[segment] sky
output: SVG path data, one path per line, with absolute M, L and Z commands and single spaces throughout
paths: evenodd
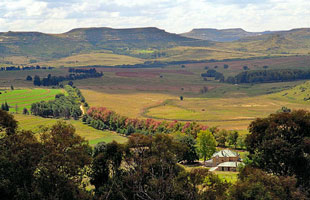
M 310 27 L 310 4 L 309 0 L 0 0 L 0 32 L 13 31 L 38 31 L 48 33 L 59 33 L 66 32 L 74 28 L 89 27 L 135 28 L 136 27 L 157 27 L 165 30 L 169 32 L 178 33 L 188 32 L 194 28 L 216 28 L 220 29 L 231 28 L 242 28 L 248 31 L 283 30 L 305 27 Z

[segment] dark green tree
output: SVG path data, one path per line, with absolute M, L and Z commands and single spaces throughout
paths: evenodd
M 296 110 L 298 111 L 284 112 L 273 114 L 266 118 L 259 118 L 251 123 L 249 127 L 250 134 L 246 137 L 246 145 L 250 154 L 249 157 L 257 162 L 259 168 L 271 173 L 283 176 L 294 176 L 298 179 L 298 184 L 306 189 L 310 188 L 310 160 L 309 156 L 310 152 L 310 112 L 302 110 Z
M 41 80 L 39 76 L 37 75 L 34 76 L 34 80 L 33 84 L 36 86 L 41 86 Z
M 32 78 L 29 74 L 26 78 L 27 81 L 32 81 Z
M 183 154 L 181 156 L 180 161 L 185 161 L 188 163 L 192 163 L 199 159 L 196 148 L 196 142 L 193 136 L 191 135 L 187 135 L 184 133 L 178 132 L 173 134 L 175 140 L 180 143 L 184 148 Z
M 5 131 L 7 135 L 11 135 L 14 134 L 17 128 L 18 127 L 17 122 L 14 118 L 13 115 L 9 114 L 8 112 L 4 110 L 0 110 L 0 132 Z
M 240 134 L 236 131 L 231 131 L 228 133 L 227 140 L 230 146 L 231 145 L 232 145 L 236 148 L 239 135 Z
M 299 199 L 301 200 L 306 199 L 305 195 L 299 190 L 296 184 L 296 179 L 292 177 L 279 177 L 262 171 L 262 170 L 249 167 L 245 167 L 239 175 L 238 181 L 230 189 L 230 198 L 233 200 L 262 200 L 260 199 L 269 200 L 284 200 L 282 199 L 291 200 Z

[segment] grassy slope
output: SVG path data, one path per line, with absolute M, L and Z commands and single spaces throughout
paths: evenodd
M 99 142 L 103 141 L 109 143 L 107 142 L 111 142 L 114 140 L 120 143 L 123 143 L 127 141 L 127 138 L 119 135 L 113 132 L 107 131 L 101 131 L 84 124 L 80 121 L 76 120 L 66 120 L 64 121 L 70 124 L 71 124 L 75 127 L 76 131 L 77 134 L 83 137 L 87 140 L 89 140 L 90 145 L 94 145 Z M 45 126 L 51 126 L 56 123 L 58 119 L 45 118 L 29 115 L 16 114 L 14 115 L 15 119 L 19 122 L 19 127 L 22 129 L 27 130 L 31 130 L 36 133 L 40 133 L 40 127 Z
M 39 133 L 41 126 L 50 126 L 56 123 L 58 119 L 45 118 L 29 115 L 16 114 L 15 105 L 19 106 L 18 107 L 18 112 L 21 113 L 24 107 L 30 109 L 32 103 L 40 101 L 46 101 L 54 99 L 56 94 L 63 92 L 65 91 L 61 89 L 25 89 L 5 90 L 0 90 L 0 104 L 6 101 L 11 107 L 10 111 L 13 112 L 16 119 L 19 123 L 19 128 L 26 130 L 31 130 L 35 132 L 35 133 Z M 72 120 L 67 120 L 65 121 L 73 125 L 76 129 L 76 133 L 88 140 L 91 145 L 95 145 L 97 143 L 102 141 L 107 142 L 111 142 L 114 140 L 122 143 L 127 141 L 128 139 L 113 132 L 107 131 L 103 131 L 97 130 L 89 126 L 84 124 L 80 121 Z
M 27 108 L 29 110 L 31 106 L 32 103 L 40 101 L 46 101 L 54 99 L 56 94 L 64 92 L 63 90 L 59 89 L 40 89 L 36 88 L 38 89 L 26 89 L 6 90 L 0 90 L 1 94 L 0 95 L 0 104 L 7 102 L 11 108 L 11 111 L 16 112 L 16 107 L 17 105 L 17 110 L 18 112 L 22 112 L 23 108 Z
M 288 90 L 273 94 L 253 97 L 233 98 L 214 98 L 210 99 L 206 98 L 188 98 L 183 101 L 177 100 L 170 100 L 159 106 L 151 108 L 145 114 L 150 117 L 173 120 L 200 120 L 206 122 L 210 125 L 219 125 L 224 128 L 235 129 L 245 129 L 249 123 L 249 122 L 258 117 L 265 117 L 271 113 L 273 113 L 285 106 L 292 109 L 310 109 L 310 105 L 308 100 L 310 88 L 310 81 Z
M 102 53 L 98 53 L 94 52 L 94 53 L 79 54 L 55 60 L 45 62 L 35 63 L 44 66 L 49 66 L 58 67 L 62 66 L 69 67 L 83 66 L 100 65 L 112 66 L 116 65 L 127 64 L 131 65 L 134 64 L 142 63 L 145 61 L 144 60 L 137 58 L 129 56 L 124 55 L 120 55 L 106 52 Z
M 89 90 L 82 90 L 84 96 L 91 106 L 103 106 L 115 111 L 123 115 L 131 117 L 144 118 L 148 117 L 153 118 L 170 120 L 189 121 L 195 120 L 210 126 L 219 126 L 222 128 L 230 129 L 245 130 L 251 121 L 258 117 L 264 117 L 279 110 L 283 106 L 293 109 L 310 109 L 309 101 L 305 101 L 304 98 L 309 98 L 310 88 L 310 82 L 304 84 L 281 92 L 271 94 L 252 97 L 244 96 L 224 98 L 191 98 L 185 97 L 183 101 L 180 101 L 178 96 L 153 93 L 106 93 Z
M 244 39 L 239 41 L 220 43 L 201 41 L 183 37 L 154 28 L 127 29 L 92 28 L 88 29 L 76 29 L 67 33 L 50 35 L 49 34 L 35 33 L 30 32 L 26 33 L 9 32 L 0 34 L 1 51 L 4 57 L 0 62 L 4 64 L 8 61 L 18 64 L 25 64 L 29 63 L 31 59 L 41 61 L 40 64 L 60 66 L 74 66 L 83 65 L 88 63 L 110 65 L 139 63 L 145 61 L 134 57 L 149 58 L 145 60 L 158 60 L 166 61 L 189 60 L 243 58 L 267 56 L 287 56 L 300 54 L 305 55 L 309 54 L 310 41 L 309 38 L 310 33 L 309 29 L 294 30 L 286 33 L 259 36 Z

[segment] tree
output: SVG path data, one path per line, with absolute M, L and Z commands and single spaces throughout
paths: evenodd
M 120 167 L 125 155 L 125 150 L 124 146 L 113 141 L 113 142 L 108 144 L 102 143 L 98 143 L 95 148 L 93 162 L 91 166 L 90 182 L 95 186 L 95 192 L 97 197 L 103 197 L 107 199 L 114 199 L 121 198 L 122 188 L 118 182 L 121 178 L 123 171 Z
M 29 115 L 29 112 L 27 108 L 24 108 L 23 111 L 24 116 L 25 115 Z
M 235 149 L 237 145 L 237 142 L 239 135 L 237 131 L 230 131 L 227 137 L 227 142 L 228 140 L 229 145 L 234 145 Z
M 27 81 L 32 81 L 32 78 L 29 74 L 26 78 Z
M 0 139 L 0 190 L 1 198 L 6 199 L 90 199 L 82 183 L 83 178 L 85 178 L 87 166 L 90 164 L 90 159 L 91 149 L 86 141 L 74 133 L 75 131 L 72 125 L 68 125 L 63 122 L 59 122 L 50 129 L 44 129 L 45 132 L 42 134 L 40 140 L 30 131 L 16 131 L 12 134 L 8 134 Z M 0 119 L 4 115 L 0 114 Z
M 17 128 L 18 127 L 17 122 L 14 118 L 13 115 L 9 114 L 8 112 L 4 110 L 0 110 L 0 132 L 5 131 L 7 135 L 11 135 L 15 133 Z
M 224 129 L 221 130 L 217 132 L 215 132 L 215 138 L 218 144 L 218 146 L 223 147 L 227 146 L 226 145 L 226 139 L 228 135 L 228 131 Z
M 272 114 L 266 118 L 259 118 L 251 123 L 249 127 L 250 134 L 246 137 L 246 145 L 250 154 L 249 157 L 258 163 L 258 167 L 268 172 L 283 176 L 296 176 L 299 185 L 307 189 L 310 187 L 310 161 L 309 157 L 310 151 L 310 127 L 310 112 L 302 110 L 296 110 L 298 111 L 287 112 L 283 112 Z
M 41 85 L 41 81 L 39 76 L 37 75 L 34 76 L 34 80 L 33 84 L 36 86 L 40 86 Z
M 211 156 L 215 153 L 216 149 L 216 141 L 214 137 L 210 131 L 208 130 L 204 130 L 206 131 L 200 131 L 197 136 L 197 148 L 198 152 L 203 159 L 204 159 L 204 164 L 207 159 L 211 158 Z
M 232 200 L 246 200 L 250 199 L 254 200 L 258 200 L 262 199 L 267 200 L 280 200 L 284 199 L 289 200 L 302 199 L 306 199 L 305 195 L 298 189 L 296 183 L 296 179 L 292 177 L 280 177 L 270 174 L 266 173 L 259 169 L 257 169 L 247 166 L 241 171 L 238 177 L 238 181 L 230 189 L 230 196 Z
M 245 70 L 249 70 L 249 67 L 247 66 L 243 66 L 244 71 Z
M 4 110 L 9 111 L 10 107 L 6 101 L 4 104 L 4 107 L 6 109 Z
M 191 198 L 188 199 L 207 200 L 212 200 L 219 199 L 219 200 L 223 199 L 228 199 L 227 192 L 228 189 L 230 185 L 225 181 L 221 180 L 217 175 L 204 168 L 193 168 L 189 173 L 189 183 L 190 183 L 192 187 L 187 190 L 188 193 L 192 193 Z M 190 189 L 194 190 L 194 192 L 191 192 Z
M 37 167 L 42 157 L 43 152 L 43 146 L 39 143 L 37 139 L 32 132 L 28 131 L 21 132 L 17 132 L 0 139 L 0 193 L 2 199 L 34 199 L 36 191 L 35 186 L 36 179 L 35 176 Z
M 177 133 L 173 133 L 174 138 L 177 142 L 181 143 L 184 148 L 184 152 L 182 156 L 181 157 L 180 161 L 185 161 L 188 163 L 192 163 L 199 159 L 196 148 L 196 142 L 193 136 L 192 135 L 188 135 L 184 133 L 180 132 L 175 132 Z
M 262 67 L 264 68 L 265 69 L 269 68 L 270 67 L 266 65 Z
M 36 171 L 37 192 L 42 195 L 41 199 L 76 199 L 82 196 L 87 196 L 85 190 L 82 186 L 83 179 L 86 174 L 86 168 L 91 162 L 91 148 L 86 140 L 75 134 L 75 128 L 71 125 L 69 125 L 64 122 L 58 122 L 40 136 L 40 140 L 44 148 L 44 153 Z
M 240 135 L 237 140 L 237 145 L 242 149 L 244 149 L 246 146 L 245 142 L 246 136 L 247 135 Z

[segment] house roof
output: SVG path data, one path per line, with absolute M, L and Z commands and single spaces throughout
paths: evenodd
M 221 157 L 237 157 L 238 155 L 239 154 L 230 150 L 222 150 L 218 152 L 217 152 L 212 155 L 212 157 L 218 157 L 216 156 Z
M 225 162 L 220 164 L 216 167 L 236 167 L 242 163 L 240 162 Z

